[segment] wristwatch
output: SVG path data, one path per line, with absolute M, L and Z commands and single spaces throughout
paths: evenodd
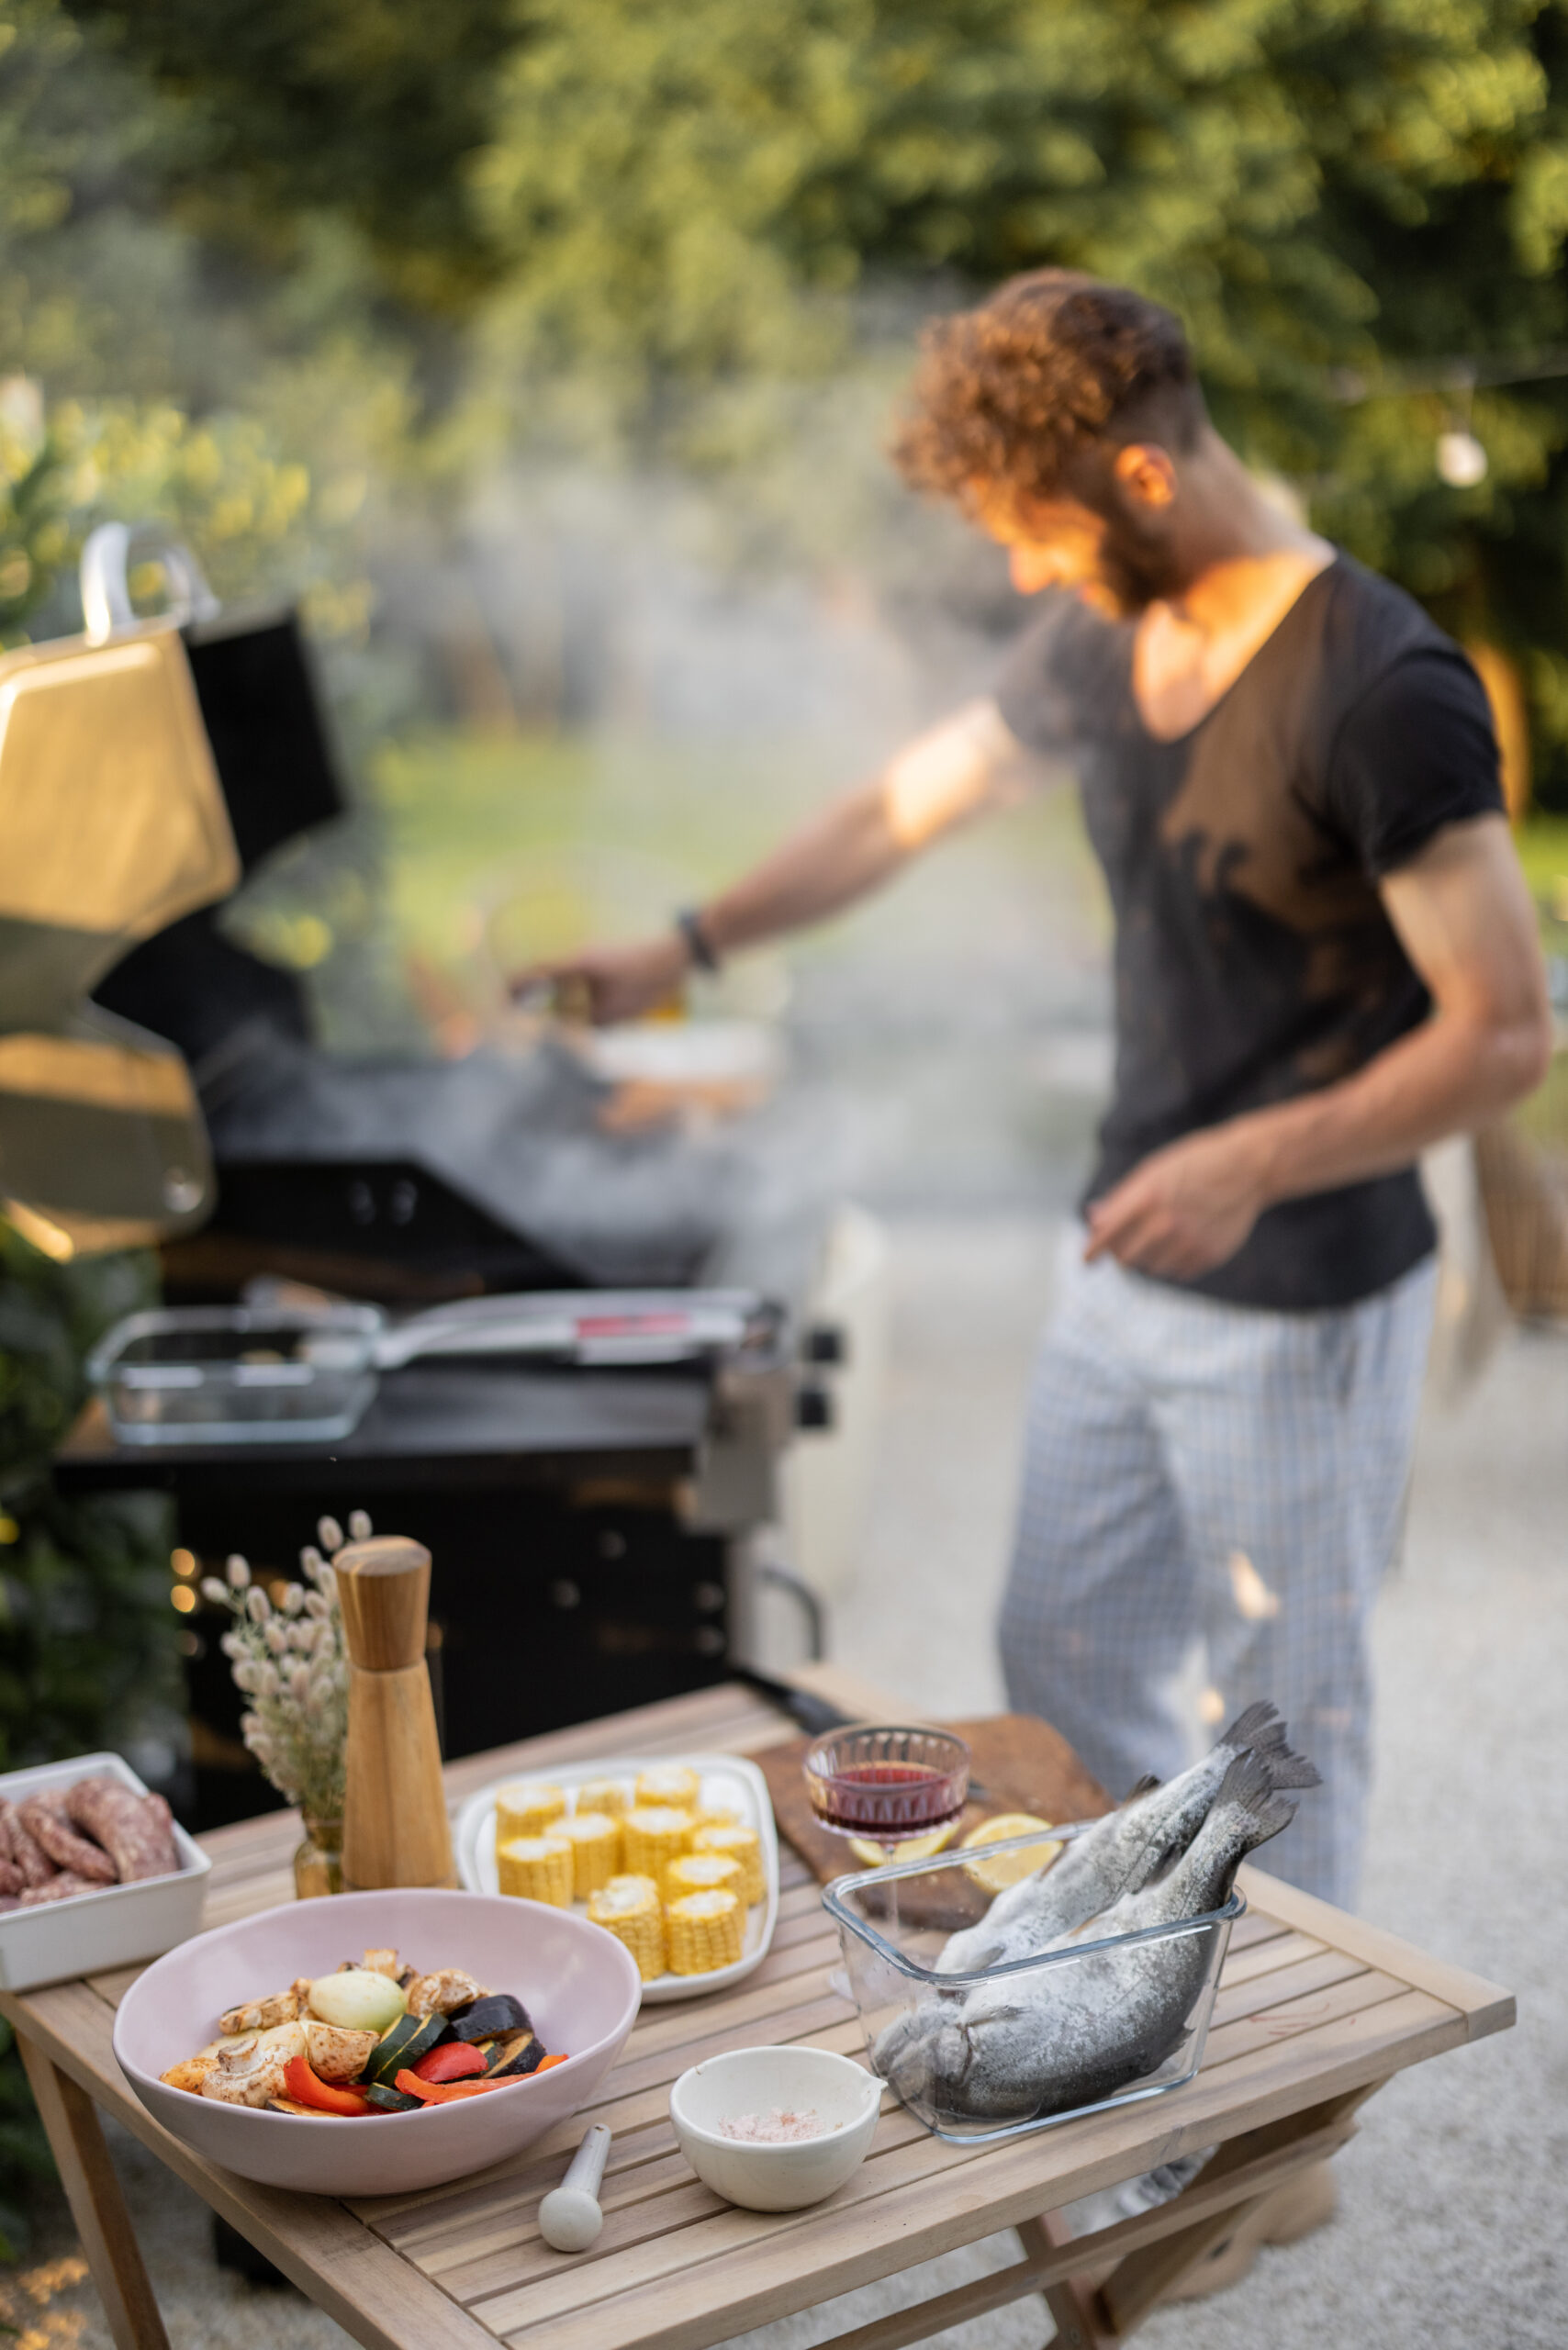
M 715 973 L 721 968 L 720 958 L 703 929 L 699 912 L 694 909 L 683 909 L 676 915 L 676 927 L 683 938 L 694 967 L 707 973 Z

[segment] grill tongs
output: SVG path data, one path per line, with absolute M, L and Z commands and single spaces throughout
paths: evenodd
M 464 1300 L 431 1309 L 386 1330 L 376 1341 L 375 1361 L 384 1373 L 433 1359 L 519 1358 L 586 1368 L 648 1368 L 769 1358 L 777 1353 L 785 1317 L 780 1307 L 745 1289 L 647 1289 L 624 1291 L 540 1292 Z

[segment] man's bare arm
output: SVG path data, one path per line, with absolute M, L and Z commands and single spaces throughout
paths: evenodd
M 1244 1242 L 1260 1213 L 1275 1203 L 1394 1171 L 1444 1136 L 1481 1125 L 1536 1087 L 1544 1076 L 1551 1047 L 1551 1024 L 1532 906 L 1503 817 L 1491 814 L 1443 828 L 1417 857 L 1381 884 L 1384 906 L 1433 1002 L 1431 1017 L 1350 1078 L 1299 1099 L 1207 1128 L 1150 1156 L 1090 1211 L 1089 1257 L 1105 1254 L 1150 1273 L 1190 1279 L 1226 1261 Z
M 878 889 L 930 844 L 966 821 L 1020 797 L 1035 775 L 1034 762 L 1010 732 L 991 700 L 969 704 L 899 752 L 879 776 L 832 803 L 741 879 L 701 908 L 701 933 L 721 957 L 820 922 Z M 574 980 L 587 988 L 592 1019 L 600 1024 L 633 1017 L 667 997 L 686 976 L 690 961 L 686 941 L 675 933 L 624 946 L 594 947 L 567 961 L 519 973 L 512 983 L 515 992 L 544 981 Z

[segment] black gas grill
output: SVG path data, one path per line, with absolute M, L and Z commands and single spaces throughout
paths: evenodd
M 575 1359 L 420 1361 L 388 1374 L 355 1433 L 330 1448 L 263 1444 L 140 1450 L 116 1445 L 99 1421 L 80 1428 L 59 1458 L 62 1481 L 78 1487 L 154 1486 L 172 1494 L 196 1578 L 237 1548 L 260 1570 L 290 1571 L 319 1513 L 366 1506 L 381 1529 L 414 1535 L 432 1550 L 432 1647 L 449 1753 L 457 1755 L 700 1685 L 722 1674 L 747 1595 L 752 1532 L 774 1515 L 773 1469 L 795 1417 L 790 1311 L 764 1348 L 694 1348 L 689 1358 L 634 1367 Z M 299 982 L 231 943 L 208 908 L 138 946 L 96 990 L 100 1003 L 176 1044 L 191 1067 L 211 1139 L 218 1202 L 206 1228 L 164 1247 L 169 1303 L 230 1302 L 257 1279 L 303 1282 L 405 1312 L 442 1300 L 531 1292 L 747 1285 L 799 1312 L 826 1201 L 772 1175 L 783 1113 L 774 1111 L 703 1132 L 609 1136 L 599 1121 L 609 1091 L 559 1039 L 524 1054 L 479 1051 L 464 1060 L 343 1061 L 316 1044 Z M 191 666 L 245 866 L 342 807 L 332 758 L 291 621 L 192 629 Z M 238 1742 L 238 1703 L 215 1641 L 222 1623 L 200 1609 L 185 1618 L 196 1760 L 188 1815 L 203 1826 L 263 1807 L 267 1793 Z M 794 1135 L 791 1165 L 813 1163 Z

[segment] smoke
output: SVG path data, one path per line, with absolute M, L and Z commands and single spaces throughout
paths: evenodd
M 374 554 L 376 647 L 435 732 L 401 767 L 401 800 L 385 810 L 394 923 L 420 962 L 429 1023 L 456 1050 L 504 1035 L 500 934 L 512 958 L 666 924 L 677 905 L 700 901 L 826 798 L 865 776 L 913 733 L 989 685 L 1024 612 L 997 551 L 902 488 L 881 453 L 896 371 L 879 361 L 827 386 L 757 386 L 710 402 L 687 434 L 701 465 L 633 459 L 623 447 L 510 449 L 477 463 L 449 515 L 407 518 Z M 834 1175 L 873 1202 L 910 1203 L 1066 1201 L 1080 1172 L 1096 1098 L 1084 1055 L 1052 1051 L 1060 1037 L 1104 1031 L 1103 924 L 1075 820 L 1066 803 L 1029 808 L 941 847 L 880 901 L 790 947 L 784 963 L 740 965 L 696 1007 L 719 1015 L 766 1010 L 783 1018 L 791 1096 L 833 1126 Z M 334 1004 L 331 961 L 313 974 L 328 1035 L 363 1049 L 378 1042 L 375 1007 Z

